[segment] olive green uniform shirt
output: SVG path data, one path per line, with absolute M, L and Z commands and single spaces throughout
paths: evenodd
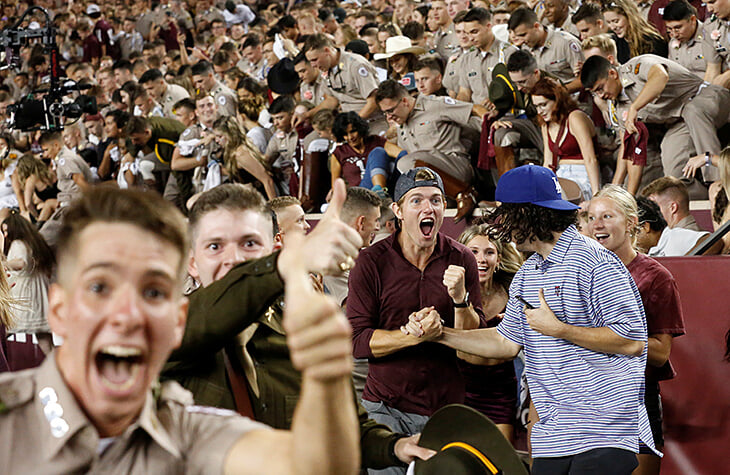
M 240 349 L 242 338 L 246 338 L 247 353 L 240 352 L 239 356 L 244 367 L 252 361 L 255 372 L 255 384 L 249 383 L 252 407 L 256 418 L 277 428 L 289 429 L 301 388 L 301 374 L 292 366 L 281 322 L 281 300 L 283 284 L 276 269 L 277 254 L 239 264 L 221 279 L 190 294 L 187 324 L 181 345 L 171 356 L 163 374 L 166 378 L 174 378 L 193 393 L 196 403 L 231 409 L 235 408 L 234 398 L 227 379 L 222 349 L 233 344 Z M 361 434 L 362 466 L 372 468 L 382 468 L 396 464 L 389 451 L 392 443 L 397 436 L 386 427 L 368 418 L 367 412 L 357 403 Z M 254 324 L 252 335 L 245 337 L 246 331 Z M 247 355 L 253 359 L 246 362 Z

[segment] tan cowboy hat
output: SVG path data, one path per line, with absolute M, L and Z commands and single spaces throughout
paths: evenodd
M 386 53 L 378 53 L 374 55 L 374 60 L 388 59 L 396 55 L 410 53 L 417 55 L 423 55 L 426 51 L 423 47 L 413 46 L 411 42 L 411 39 L 405 36 L 393 36 L 386 40 Z

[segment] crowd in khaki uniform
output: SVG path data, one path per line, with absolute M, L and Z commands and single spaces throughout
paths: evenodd
M 78 139 L 68 131 L 21 131 L 10 128 L 7 107 L 49 81 L 49 65 L 40 46 L 22 46 L 22 70 L 0 69 L 0 162 L 21 214 L 56 252 L 57 266 L 49 293 L 46 317 L 58 345 L 37 370 L 0 376 L 0 432 L 8 441 L 0 456 L 3 473 L 229 472 L 258 473 L 405 473 L 406 465 L 430 459 L 436 452 L 419 444 L 421 425 L 411 431 L 386 422 L 381 401 L 362 399 L 362 379 L 368 376 L 364 359 L 353 372 L 351 331 L 346 318 L 349 273 L 380 228 L 394 232 L 389 243 L 422 273 L 452 247 L 470 259 L 439 274 L 444 286 L 430 296 L 482 317 L 481 299 L 463 290 L 465 268 L 476 290 L 471 254 L 478 252 L 439 233 L 444 210 L 470 225 L 475 208 L 492 206 L 502 174 L 538 168 L 551 184 L 570 183 L 566 170 L 590 166 L 583 145 L 593 143 L 600 163 L 600 184 L 612 184 L 655 201 L 669 229 L 691 229 L 697 246 L 707 237 L 688 213 L 689 197 L 722 206 L 728 139 L 718 132 L 730 122 L 730 0 L 708 1 L 706 19 L 687 0 L 672 0 L 661 10 L 669 46 L 668 59 L 646 52 L 619 64 L 616 43 L 632 43 L 630 28 L 649 24 L 650 4 L 633 4 L 640 16 L 610 30 L 602 16 L 612 5 L 575 21 L 579 6 L 563 0 L 492 2 L 482 1 L 263 2 L 174 0 L 148 8 L 112 0 L 98 3 L 40 0 L 57 23 L 61 65 L 69 81 L 88 86 L 100 113 L 83 116 Z M 429 306 L 405 314 L 399 330 L 411 346 L 438 342 L 446 322 Z M 357 156 L 364 187 L 349 193 L 330 165 L 347 145 Z M 627 458 L 658 474 L 659 458 L 637 435 Z M 2 28 L 13 24 L 26 4 L 12 1 L 3 6 Z M 594 127 L 576 129 L 565 125 L 574 110 L 584 111 Z M 47 221 L 36 222 L 43 200 L 54 189 L 57 202 Z M 9 169 L 10 154 L 34 170 L 34 180 Z M 657 449 L 661 449 L 661 424 L 646 403 Z M 469 348 L 484 331 L 452 340 L 452 348 Z M 607 239 L 588 222 L 581 230 L 608 248 Z M 547 82 L 561 91 L 554 98 L 531 93 Z M 560 165 L 562 147 L 572 140 L 579 149 Z M 369 361 L 381 364 L 389 357 L 369 344 Z M 116 132 L 94 128 L 93 123 L 112 116 Z M 304 212 L 325 213 L 311 232 Z M 652 358 L 652 348 L 616 356 Z M 478 275 L 500 268 L 477 260 Z M 52 176 L 46 188 L 33 188 L 41 176 Z M 454 355 L 474 365 L 475 357 L 453 350 Z M 514 428 L 520 427 L 514 401 L 510 400 Z M 27 457 L 27 447 L 39 448 L 39 457 Z M 505 404 L 497 393 L 479 396 Z M 381 221 L 381 204 L 391 216 Z M 23 28 L 39 20 L 31 14 Z M 518 401 L 527 412 L 529 398 Z M 723 252 L 721 241 L 710 252 Z

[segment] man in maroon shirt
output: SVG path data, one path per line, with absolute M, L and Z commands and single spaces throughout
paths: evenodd
M 440 336 L 442 326 L 471 329 L 487 325 L 481 307 L 477 266 L 474 256 L 467 248 L 439 232 L 444 216 L 444 192 L 442 180 L 433 170 L 423 167 L 412 169 L 400 177 L 395 187 L 393 209 L 401 228 L 393 235 L 361 251 L 349 279 L 347 315 L 353 328 L 353 345 L 355 358 L 368 358 L 370 364 L 362 401 L 371 418 L 404 434 L 415 434 L 421 431 L 430 415 L 444 405 L 464 402 L 464 385 L 457 366 L 456 352 L 430 341 Z M 417 336 L 401 330 L 413 313 L 424 315 Z M 392 468 L 387 471 L 369 473 L 405 473 Z

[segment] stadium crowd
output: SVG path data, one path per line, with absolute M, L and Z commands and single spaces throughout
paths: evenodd
M 0 240 L 3 252 L 0 291 L 0 409 L 0 435 L 16 445 L 0 444 L 3 473 L 127 472 L 404 474 L 411 463 L 437 463 L 443 452 L 454 468 L 472 456 L 485 466 L 490 456 L 470 446 L 466 455 L 419 445 L 420 435 L 433 413 L 450 404 L 464 404 L 487 416 L 511 444 L 526 434 L 525 469 L 537 474 L 659 474 L 663 441 L 660 382 L 675 377 L 670 358 L 673 338 L 685 334 L 679 290 L 671 273 L 652 257 L 690 255 L 730 218 L 730 0 L 580 1 L 560 0 L 288 0 L 171 0 L 164 2 L 5 0 L 0 11 L 2 30 L 54 28 L 58 64 L 45 42 L 28 40 L 0 71 Z M 68 103 L 82 94 L 94 100 L 97 109 L 52 130 L 20 130 L 17 106 L 48 86 L 53 67 L 66 85 Z M 709 203 L 712 229 L 691 214 L 692 202 Z M 703 254 L 730 254 L 730 235 L 704 248 Z M 449 218 L 467 225 L 461 236 L 448 236 L 441 226 Z M 37 446 L 42 457 L 27 456 Z

